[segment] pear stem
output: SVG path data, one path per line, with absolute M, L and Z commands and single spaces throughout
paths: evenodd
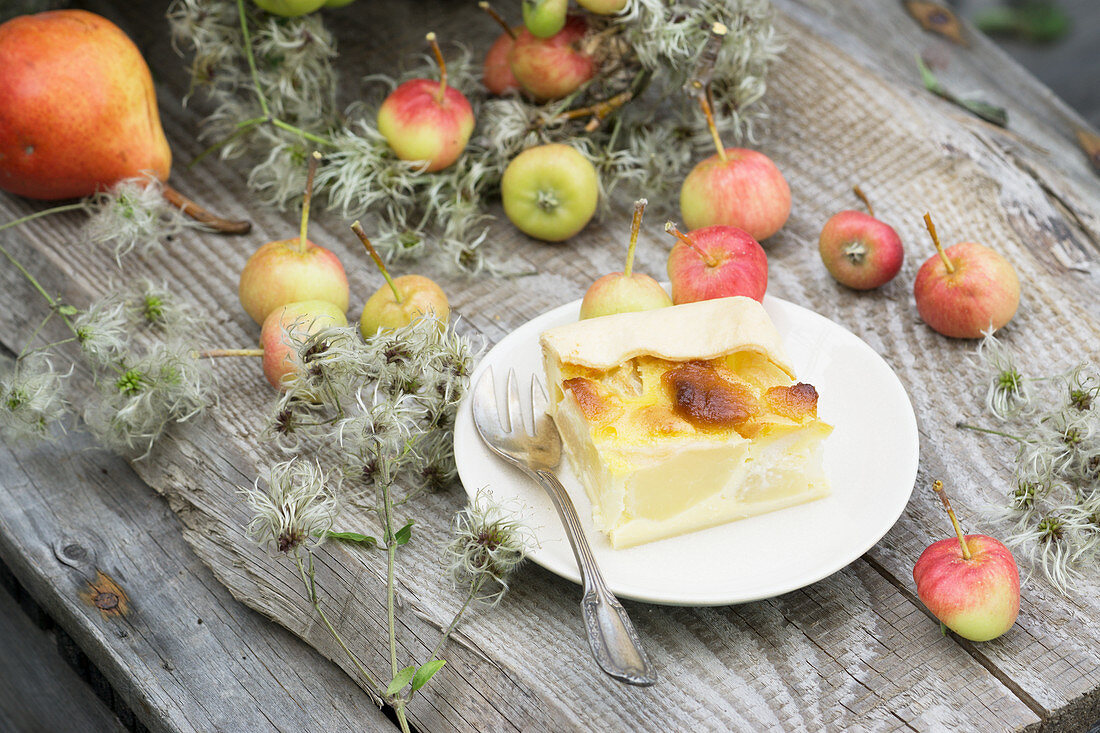
M 263 349 L 213 349 L 204 351 L 198 353 L 198 358 L 242 357 L 260 357 L 264 355 Z
M 697 245 L 690 236 L 679 231 L 673 222 L 667 221 L 665 227 L 665 231 L 679 239 L 683 243 L 699 254 L 702 259 L 708 267 L 715 267 L 719 264 L 716 258 L 706 252 Z
M 478 3 L 478 7 L 485 12 L 497 22 L 501 26 L 503 30 L 511 39 L 515 40 L 518 37 L 511 27 L 496 10 L 491 7 L 490 3 L 483 1 Z
M 308 223 L 313 191 L 314 181 L 317 169 L 322 157 L 316 150 L 310 156 L 308 167 L 307 178 L 305 186 L 300 225 L 300 232 L 298 250 L 301 253 L 306 252 Z
M 727 162 L 727 157 L 724 145 L 718 132 L 714 118 L 711 103 L 709 97 L 709 89 L 704 89 L 699 81 L 693 81 L 692 83 L 696 88 L 700 107 L 707 121 L 707 125 L 715 145 L 719 159 L 723 163 Z
M 162 196 L 167 202 L 191 218 L 223 234 L 245 234 L 251 231 L 251 222 L 244 220 L 231 220 L 213 214 L 171 186 L 162 182 L 161 189 Z
M 874 210 L 868 198 L 858 184 L 853 187 L 853 192 L 863 203 L 871 216 L 874 216 Z
M 972 556 L 961 527 L 951 506 L 943 485 L 942 481 L 936 480 L 933 484 L 933 491 L 937 493 L 943 505 L 946 510 L 956 532 L 959 541 L 964 560 L 970 560 Z
M 634 210 L 632 223 L 630 240 L 623 274 L 627 277 L 631 276 L 636 247 L 637 243 L 644 211 L 648 203 L 647 199 L 643 198 L 636 201 L 634 205 Z
M 436 96 L 436 103 L 443 104 L 447 87 L 447 71 L 445 61 L 436 39 L 436 33 L 430 32 L 426 35 L 426 39 L 430 44 L 440 68 L 440 86 Z
M 936 230 L 931 218 L 930 213 L 926 213 L 924 216 L 926 227 L 930 235 L 948 274 L 952 274 L 956 271 L 954 266 L 948 257 L 937 235 Z
M 356 234 L 366 248 L 369 254 L 391 289 L 398 304 L 403 303 L 403 298 L 400 293 L 377 251 L 369 240 L 358 219 L 351 226 L 352 231 Z

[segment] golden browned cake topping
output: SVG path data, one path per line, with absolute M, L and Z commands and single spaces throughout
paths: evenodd
M 672 399 L 673 411 L 698 429 L 726 429 L 735 428 L 760 411 L 758 400 L 749 386 L 726 380 L 711 363 L 693 361 L 683 363 L 673 367 L 664 373 L 662 380 Z
M 596 424 L 602 424 L 616 419 L 624 412 L 621 400 L 602 389 L 600 384 L 586 377 L 575 377 L 562 381 L 562 391 L 568 391 L 572 393 L 584 417 L 590 422 Z
M 764 397 L 769 406 L 775 413 L 796 421 L 800 421 L 807 417 L 816 417 L 816 411 L 818 396 L 815 388 L 811 385 L 800 382 L 791 386 L 776 386 L 767 390 Z

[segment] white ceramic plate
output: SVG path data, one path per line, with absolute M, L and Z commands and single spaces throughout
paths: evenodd
M 918 463 L 918 435 L 914 412 L 904 388 L 888 365 L 860 338 L 826 318 L 792 303 L 768 296 L 763 301 L 781 336 L 799 379 L 814 385 L 819 393 L 819 416 L 836 427 L 825 446 L 825 468 L 833 489 L 831 497 L 693 533 L 622 550 L 613 550 L 603 533 L 593 527 L 589 498 L 563 457 L 558 476 L 572 497 L 596 558 L 611 589 L 619 596 L 654 603 L 693 606 L 733 604 L 771 597 L 809 585 L 845 567 L 873 546 L 899 518 L 913 489 Z M 562 577 L 580 582 L 573 554 L 548 496 L 523 474 L 489 452 L 478 436 L 468 400 L 460 409 L 454 436 L 458 473 L 471 497 L 481 488 L 516 511 L 532 529 L 539 544 L 530 559 Z M 490 365 L 500 383 L 510 367 L 516 369 L 522 393 L 534 373 L 544 381 L 538 338 L 545 329 L 578 320 L 579 300 L 532 319 L 501 340 L 482 360 L 472 377 L 473 385 Z

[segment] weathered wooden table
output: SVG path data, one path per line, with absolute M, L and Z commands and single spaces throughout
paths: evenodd
M 958 729 L 1085 729 L 1100 717 L 1100 583 L 1088 576 L 1067 598 L 1034 576 L 1025 584 L 1020 619 L 1010 634 L 982 645 L 943 635 L 915 597 L 910 568 L 921 549 L 947 529 L 927 485 L 937 476 L 950 483 L 964 525 L 979 521 L 983 504 L 999 499 L 1011 479 L 1011 449 L 952 426 L 982 411 L 968 344 L 942 339 L 919 323 L 909 290 L 916 269 L 927 253 L 919 215 L 934 209 L 946 240 L 976 239 L 995 246 L 1015 262 L 1023 283 L 1023 305 L 1004 336 L 1039 371 L 1100 353 L 1100 183 L 1073 139 L 1074 113 L 989 43 L 971 32 L 968 49 L 923 32 L 896 3 L 870 0 L 776 0 L 789 50 L 769 78 L 771 120 L 761 148 L 776 160 L 792 185 L 795 204 L 790 224 L 768 244 L 772 293 L 822 313 L 860 334 L 893 366 L 910 392 L 921 425 L 921 473 L 905 515 L 875 548 L 833 577 L 781 597 L 740 606 L 697 609 L 627 604 L 662 678 L 650 689 L 624 689 L 597 671 L 583 640 L 576 587 L 535 566 L 526 567 L 500 609 L 471 618 L 446 652 L 449 663 L 409 710 L 419 730 Z M 131 466 L 72 435 L 57 444 L 32 449 L 0 447 L 0 559 L 81 646 L 149 730 L 390 729 L 390 721 L 331 659 L 341 659 L 310 613 L 291 575 L 243 538 L 244 513 L 232 492 L 253 480 L 263 448 L 257 441 L 259 407 L 270 395 L 254 364 L 224 364 L 221 404 L 206 421 L 174 431 L 152 456 Z M 223 213 L 254 220 L 254 233 L 241 239 L 188 234 L 170 249 L 130 263 L 128 275 L 168 279 L 207 312 L 213 345 L 248 344 L 257 333 L 235 298 L 237 273 L 256 245 L 295 230 L 295 218 L 252 205 L 239 169 L 208 159 L 190 171 L 177 163 L 173 184 Z M 457 313 L 492 342 L 548 307 L 579 297 L 593 277 L 616 268 L 624 219 L 621 212 L 562 246 L 529 242 L 501 222 L 494 235 L 535 278 L 443 280 Z M 814 246 L 825 217 L 850 205 L 846 191 L 855 180 L 874 190 L 881 217 L 896 224 L 910 253 L 900 278 L 877 292 L 859 295 L 837 286 L 821 268 Z M 420 46 L 426 19 L 483 46 L 497 31 L 462 2 L 359 3 L 341 12 L 338 32 L 350 79 Z M 111 255 L 79 240 L 79 215 L 37 220 L 0 236 L 49 288 L 82 305 L 118 274 Z M 383 562 L 338 546 L 325 551 L 319 579 L 338 606 L 338 623 L 369 664 L 384 666 Z M 165 127 L 180 162 L 197 155 L 197 113 L 180 105 L 187 82 L 168 43 L 162 4 L 93 3 L 132 34 L 155 70 Z M 424 551 L 402 569 L 400 652 L 421 657 L 457 603 L 454 592 L 436 582 L 438 558 Z M 913 57 L 927 48 L 951 61 L 943 80 L 1010 109 L 1010 132 L 992 128 L 922 90 Z M 44 311 L 18 274 L 0 267 L 0 343 L 17 352 Z M 311 237 L 344 259 L 358 303 L 380 283 L 335 217 L 319 216 Z M 465 495 L 459 487 L 427 498 L 416 539 L 439 542 Z M 126 614 L 84 600 L 110 581 L 129 598 Z M 666 245 L 651 235 L 640 245 L 639 267 L 661 273 Z M 0 194 L 0 221 L 34 212 L 41 205 Z M 277 626 L 233 597 L 281 622 Z

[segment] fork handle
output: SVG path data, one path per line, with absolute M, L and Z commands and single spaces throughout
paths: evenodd
M 537 470 L 532 473 L 549 495 L 562 521 L 579 567 L 583 585 L 582 611 L 589 645 L 598 664 L 607 674 L 624 683 L 639 686 L 650 686 L 656 682 L 656 674 L 641 645 L 640 639 L 623 606 L 607 587 L 583 532 L 578 515 L 570 497 L 554 473 L 546 470 Z

